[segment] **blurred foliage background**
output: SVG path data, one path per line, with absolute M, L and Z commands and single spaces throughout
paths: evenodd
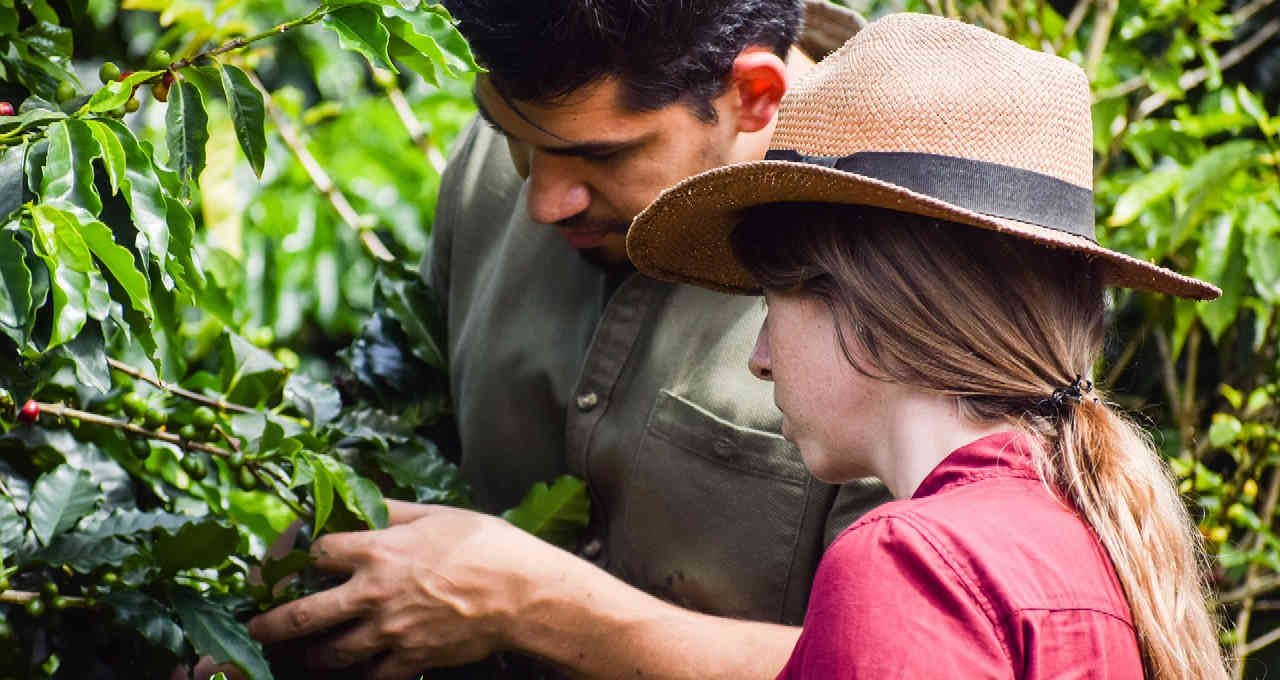
M 1146 423 L 1168 459 L 1205 538 L 1226 648 L 1233 655 L 1236 678 L 1261 678 L 1280 665 L 1280 545 L 1274 524 L 1280 495 L 1280 320 L 1280 2 L 1269 0 L 849 0 L 869 18 L 896 11 L 932 12 L 968 21 L 1081 64 L 1094 84 L 1095 205 L 1100 242 L 1215 282 L 1225 295 L 1211 304 L 1117 291 L 1112 308 L 1113 337 L 1095 378 Z M 151 365 L 155 374 L 213 395 L 228 386 L 206 378 L 234 334 L 293 372 L 320 384 L 338 384 L 346 407 L 361 406 L 364 425 L 386 410 L 408 416 L 391 447 L 450 445 L 428 294 L 411 276 L 428 245 L 439 175 L 450 142 L 472 114 L 468 68 L 448 77 L 424 78 L 405 53 L 389 55 L 403 68 L 393 74 L 370 46 L 315 25 L 304 25 L 219 57 L 259 79 L 267 93 L 260 178 L 239 145 L 235 122 L 222 98 L 208 97 L 208 158 L 190 193 L 194 258 L 208 284 L 174 299 L 173 314 L 157 322 L 171 338 L 164 363 L 121 350 L 111 356 Z M 84 0 L 68 3 L 0 0 L 0 99 L 17 109 L 32 96 L 57 103 L 62 82 L 73 82 L 76 95 L 94 92 L 100 65 L 109 59 L 125 71 L 142 70 L 160 49 L 173 59 L 310 14 L 318 4 L 294 0 Z M 52 393 L 86 407 L 102 403 L 79 386 L 79 376 L 46 361 L 40 381 L 2 369 L 0 375 L 17 398 Z M 143 90 L 123 123 L 168 163 L 169 107 Z M 254 540 L 262 542 L 290 516 L 283 508 L 265 506 L 244 514 L 262 519 Z M 112 443 L 98 442 L 107 457 L 127 459 Z M 278 394 L 259 403 L 278 410 L 286 400 Z

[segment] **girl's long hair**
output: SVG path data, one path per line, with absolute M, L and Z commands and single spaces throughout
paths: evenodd
M 1104 341 L 1104 286 L 1100 265 L 1077 253 L 1045 247 L 1004 234 L 884 209 L 826 204 L 786 203 L 751 208 L 732 238 L 736 254 L 766 289 L 807 291 L 827 303 L 838 320 L 838 341 L 850 363 L 867 375 L 955 397 L 963 413 L 979 423 L 1006 422 L 1032 436 L 1035 463 L 1046 485 L 1078 510 L 1106 548 L 1127 597 L 1147 678 L 1227 678 L 1215 617 L 1208 610 L 1200 536 L 1178 494 L 1170 474 L 1143 429 L 1109 405 L 1098 389 L 1056 411 L 1046 406 L 1055 389 L 1069 387 L 1080 376 L 1088 377 Z

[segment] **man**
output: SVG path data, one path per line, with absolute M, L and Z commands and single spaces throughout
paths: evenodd
M 371 662 L 375 677 L 409 677 L 422 668 L 464 663 L 503 649 L 528 652 L 572 673 L 590 676 L 772 678 L 795 644 L 814 568 L 825 545 L 856 517 L 888 496 L 870 479 L 835 489 L 807 476 L 797 451 L 776 433 L 781 422 L 767 385 L 754 380 L 745 367 L 762 315 L 759 301 L 667 284 L 633 273 L 623 241 L 630 220 L 666 187 L 699 171 L 764 155 L 785 85 L 856 31 L 857 18 L 830 5 L 810 4 L 804 54 L 791 47 L 801 20 L 801 0 L 563 0 L 553 3 L 445 0 L 488 73 L 478 77 L 474 97 L 484 119 L 463 133 L 443 179 L 427 276 L 446 302 L 451 382 L 463 447 L 462 469 L 481 508 L 493 512 L 516 504 L 532 484 L 568 472 L 586 479 L 593 518 L 578 557 L 543 543 L 488 515 L 393 502 L 390 530 L 323 537 L 312 547 L 319 566 L 353 574 L 347 585 L 283 606 L 255 620 L 250 630 L 268 642 L 348 624 L 316 656 L 321 666 Z

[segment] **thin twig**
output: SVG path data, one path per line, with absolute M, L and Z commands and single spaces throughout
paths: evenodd
M 1118 8 L 1118 0 L 1101 0 L 1096 14 L 1092 33 L 1086 56 L 1085 71 L 1089 80 L 1094 81 L 1109 39 L 1112 23 Z
M 59 418 L 74 418 L 84 422 L 91 423 L 119 430 L 138 436 L 166 442 L 187 449 L 197 450 L 213 455 L 230 458 L 231 453 L 223 449 L 199 442 L 186 439 L 174 434 L 149 429 L 124 421 L 68 407 L 59 403 L 35 402 L 39 409 L 41 415 L 49 415 Z
M 443 173 L 446 161 L 440 151 L 434 147 L 430 136 L 415 115 L 402 90 L 398 87 L 393 86 L 386 89 L 387 95 L 400 119 L 408 132 L 412 141 L 421 151 L 437 174 Z
M 142 380 L 160 389 L 185 398 L 217 409 L 245 413 L 257 413 L 254 409 L 237 404 L 229 402 L 222 398 L 214 399 L 195 393 L 163 380 L 146 375 L 138 369 L 108 357 L 107 362 L 113 369 L 137 379 Z
M 1054 43 L 1054 49 L 1055 53 L 1059 52 L 1062 48 L 1074 35 L 1082 23 L 1088 9 L 1093 6 L 1092 0 L 1077 0 L 1064 25 L 1063 30 L 1058 39 Z
M 330 12 L 332 8 L 321 7 L 298 19 L 283 23 L 272 28 L 255 35 L 233 39 L 189 57 L 173 62 L 167 66 L 167 70 L 176 71 L 206 58 L 210 58 L 233 50 L 242 48 L 257 41 L 282 34 L 292 29 L 300 26 L 314 23 L 318 21 Z
M 1196 390 L 1196 383 L 1199 363 L 1196 361 L 1202 337 L 1201 325 L 1195 324 L 1190 330 L 1182 354 L 1187 358 L 1186 367 L 1180 401 L 1183 412 L 1178 418 L 1184 441 L 1195 435 L 1195 418 L 1196 404 L 1194 395 Z
M 1168 341 L 1164 334 L 1157 331 L 1154 335 L 1161 360 L 1160 364 L 1162 369 L 1161 374 L 1162 384 L 1170 401 L 1170 410 L 1176 417 L 1180 410 L 1180 404 L 1181 400 L 1178 391 L 1177 381 L 1173 366 L 1173 361 Z
M 239 452 L 240 448 L 239 444 L 221 425 L 214 423 L 213 428 L 228 444 L 234 452 Z
M 1220 57 L 1218 71 L 1224 71 L 1244 59 L 1259 48 L 1280 31 L 1280 16 L 1266 24 L 1244 41 Z M 1134 121 L 1140 121 L 1166 104 L 1170 98 L 1165 93 L 1154 93 L 1139 103 Z M 1184 73 L 1178 80 L 1178 86 L 1184 92 L 1197 86 L 1209 78 L 1209 69 L 1204 66 Z
M 358 234 L 362 244 L 370 255 L 379 260 L 389 262 L 395 259 L 393 255 L 369 227 L 370 220 L 358 215 L 345 196 L 307 149 L 283 113 L 275 104 L 270 95 L 252 70 L 245 70 L 253 85 L 262 92 L 266 109 L 286 145 L 294 154 L 320 193 L 325 196 L 343 221 Z
M 33 600 L 41 599 L 40 593 L 28 591 L 14 590 L 4 590 L 0 592 L 0 603 L 21 605 Z M 89 607 L 95 605 L 88 599 L 83 597 L 73 596 L 61 596 L 68 607 Z
M 1149 318 L 1138 331 L 1134 333 L 1123 351 L 1103 381 L 1102 386 L 1108 390 L 1112 388 L 1132 359 L 1151 330 L 1151 322 Z
M 1273 4 L 1276 0 L 1253 0 L 1253 1 L 1233 11 L 1231 15 L 1233 22 L 1237 25 L 1242 24 L 1259 11 L 1268 7 Z
M 1271 575 L 1242 585 L 1221 595 L 1217 600 L 1220 604 L 1231 604 L 1255 597 L 1274 588 L 1280 587 L 1280 573 Z

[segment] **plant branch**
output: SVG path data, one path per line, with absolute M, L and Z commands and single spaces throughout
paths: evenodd
M 1273 4 L 1276 0 L 1253 0 L 1253 1 L 1233 11 L 1231 15 L 1233 22 L 1237 25 L 1242 24 L 1259 11 L 1268 7 Z
M 224 398 L 213 399 L 185 389 L 157 378 L 150 377 L 137 369 L 112 358 L 108 358 L 107 362 L 113 369 L 137 379 L 142 380 L 160 389 L 196 402 L 221 410 L 233 411 L 240 413 L 257 413 L 254 409 L 226 401 Z
M 252 70 L 245 70 L 253 85 L 262 92 L 266 109 L 286 145 L 294 154 L 316 187 L 327 199 L 343 221 L 357 233 L 366 251 L 375 259 L 386 262 L 394 261 L 394 257 L 369 226 L 370 220 L 358 215 L 345 196 L 311 154 L 258 78 Z
M 21 605 L 33 600 L 41 599 L 40 593 L 30 591 L 12 590 L 4 590 L 0 592 L 0 603 Z M 95 605 L 88 598 L 73 596 L 62 596 L 68 607 L 90 607 Z
M 1112 25 L 1115 15 L 1118 10 L 1118 0 L 1099 0 L 1098 10 L 1096 14 L 1092 33 L 1088 47 L 1085 65 L 1085 69 L 1088 79 L 1092 82 L 1095 78 L 1109 39 Z
M 222 457 L 230 457 L 231 453 L 223 449 L 200 442 L 184 439 L 178 435 L 149 429 L 137 425 L 98 414 L 71 408 L 59 403 L 35 402 L 39 408 L 40 416 L 49 415 L 59 418 L 75 418 L 81 421 L 119 430 L 133 435 L 163 441 L 187 449 L 196 450 Z
M 1057 40 L 1053 44 L 1055 53 L 1059 52 L 1062 48 L 1074 35 L 1081 25 L 1088 10 L 1094 3 L 1090 0 L 1077 0 L 1067 19 L 1062 32 Z
M 167 66 L 167 70 L 176 71 L 206 58 L 210 58 L 234 50 L 239 49 L 258 41 L 282 34 L 294 28 L 314 23 L 318 21 L 332 10 L 327 7 L 320 7 L 305 16 L 279 25 L 255 35 L 233 39 L 189 57 L 173 62 Z
M 1151 322 L 1148 318 L 1138 332 L 1134 333 L 1123 351 L 1109 371 L 1102 384 L 1105 389 L 1110 390 L 1133 358 L 1150 331 L 1151 327 Z
M 1240 62 L 1259 48 L 1280 31 L 1280 17 L 1277 17 L 1258 29 L 1254 34 L 1220 57 L 1218 70 L 1223 71 Z M 1165 93 L 1155 93 L 1142 100 L 1137 107 L 1135 122 L 1143 119 L 1163 106 L 1168 102 L 1169 98 Z M 1202 66 L 1186 72 L 1178 80 L 1178 87 L 1184 91 L 1192 89 L 1208 79 L 1209 71 L 1207 67 Z
M 416 117 L 402 90 L 394 85 L 385 89 L 387 95 L 401 121 L 410 135 L 412 141 L 421 151 L 437 174 L 442 174 L 445 166 L 445 158 L 433 145 L 430 135 Z
M 1162 384 L 1170 401 L 1170 411 L 1177 418 L 1181 410 L 1176 376 L 1173 367 L 1173 361 L 1168 340 L 1161 331 L 1154 334 L 1161 361 L 1161 374 Z

